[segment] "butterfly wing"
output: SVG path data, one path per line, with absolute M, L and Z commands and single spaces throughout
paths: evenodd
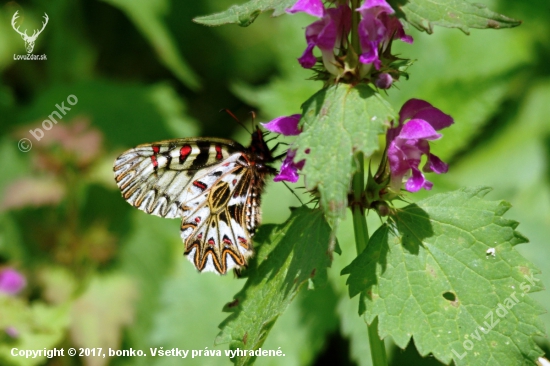
M 222 274 L 233 268 L 240 268 L 253 253 L 251 235 L 255 228 L 256 220 L 250 220 L 252 207 L 247 205 L 253 201 L 254 190 L 250 184 L 257 180 L 256 175 L 246 156 L 244 147 L 230 140 L 216 139 L 177 139 L 142 145 L 127 151 L 117 158 L 114 165 L 115 179 L 125 199 L 134 206 L 150 214 L 168 218 L 182 218 L 181 236 L 185 244 L 185 253 L 199 271 L 211 271 Z
M 247 204 L 250 200 L 252 192 L 251 181 L 254 176 L 254 170 L 243 164 L 245 160 L 241 155 L 236 162 L 230 162 L 225 173 L 221 174 L 208 191 L 205 190 L 204 200 L 191 201 L 183 207 L 185 214 L 181 227 L 181 236 L 186 245 L 185 253 L 199 271 L 211 271 L 223 274 L 232 268 L 239 268 L 245 265 L 247 260 L 253 253 L 251 237 L 255 227 L 250 225 L 250 209 Z M 218 174 L 219 169 L 200 177 L 201 181 L 207 181 L 209 175 Z

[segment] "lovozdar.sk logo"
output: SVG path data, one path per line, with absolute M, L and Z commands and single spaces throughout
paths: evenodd
M 37 37 L 40 35 L 48 23 L 49 19 L 48 15 L 45 12 L 43 18 L 46 20 L 42 24 L 42 28 L 39 30 L 34 30 L 32 35 L 28 36 L 26 28 L 24 32 L 19 31 L 19 26 L 16 26 L 16 22 L 19 17 L 17 10 L 12 18 L 11 24 L 14 30 L 21 36 L 25 43 L 25 47 L 28 54 L 31 54 L 34 48 Z

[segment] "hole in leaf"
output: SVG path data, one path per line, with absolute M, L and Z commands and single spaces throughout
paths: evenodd
M 443 295 L 443 297 L 447 300 L 452 301 L 456 301 L 456 295 L 454 293 L 450 292 L 445 292 Z

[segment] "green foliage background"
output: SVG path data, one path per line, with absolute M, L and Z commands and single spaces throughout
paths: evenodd
M 228 344 L 214 345 L 221 322 L 229 315 L 220 311 L 243 286 L 245 280 L 198 273 L 183 257 L 178 222 L 146 215 L 124 203 L 112 179 L 112 161 L 123 151 L 138 144 L 162 139 L 196 136 L 223 136 L 248 144 L 248 135 L 219 109 L 228 108 L 245 121 L 250 110 L 259 111 L 259 121 L 300 112 L 300 104 L 321 88 L 296 61 L 305 47 L 303 28 L 313 20 L 305 14 L 272 18 L 263 13 L 248 29 L 232 25 L 214 28 L 193 24 L 191 18 L 228 9 L 234 0 L 176 1 L 115 0 L 99 1 L 36 1 L 2 2 L 0 12 L 0 265 L 13 266 L 26 274 L 29 284 L 19 297 L 0 303 L 0 328 L 15 319 L 22 324 L 22 340 L 27 348 L 75 347 L 134 348 L 226 349 Z M 434 152 L 451 165 L 448 175 L 428 177 L 435 182 L 433 193 L 445 192 L 465 186 L 484 185 L 495 187 L 488 199 L 505 199 L 514 206 L 505 217 L 521 222 L 518 230 L 532 241 L 516 248 L 542 270 L 541 280 L 550 284 L 550 252 L 547 247 L 550 222 L 550 42 L 550 5 L 544 0 L 525 2 L 505 0 L 481 2 L 495 11 L 523 21 L 521 27 L 503 30 L 471 30 L 469 37 L 455 29 L 436 28 L 431 36 L 410 28 L 415 44 L 393 44 L 403 56 L 417 60 L 409 70 L 411 77 L 387 93 L 395 110 L 410 97 L 424 99 L 453 116 L 456 122 L 434 146 Z M 350 301 L 341 270 L 356 257 L 350 214 L 337 233 L 342 254 L 336 255 L 328 273 L 329 285 L 316 291 L 302 291 L 273 327 L 263 349 L 283 349 L 286 358 L 257 358 L 257 364 L 306 365 L 330 358 L 340 364 L 370 364 L 366 325 L 357 314 L 357 297 Z M 66 358 L 29 360 L 5 358 L 14 340 L 0 334 L 0 363 L 19 365 L 170 365 L 182 364 L 180 358 Z M 299 203 L 283 185 L 269 183 L 262 203 L 264 223 L 282 223 L 290 214 L 289 207 Z M 13 54 L 25 54 L 23 42 L 9 24 L 16 9 L 22 14 L 22 29 L 39 28 L 45 11 L 50 22 L 37 40 L 34 54 L 47 54 L 47 61 L 14 61 Z M 48 146 L 40 146 L 29 133 L 72 93 L 79 101 L 44 137 L 59 138 Z M 79 134 L 58 137 L 58 132 L 85 119 L 89 123 L 85 135 L 97 129 L 103 141 L 84 165 L 77 152 L 95 149 L 86 143 L 69 149 L 63 143 L 75 141 Z M 419 357 L 411 346 L 404 352 L 389 344 L 393 364 L 413 364 Z M 227 357 L 186 359 L 184 364 L 229 364 Z M 24 136 L 36 145 L 27 154 L 17 150 L 17 141 Z M 531 295 L 542 304 L 550 303 L 547 291 Z M 372 233 L 381 221 L 372 214 L 368 219 Z M 412 202 L 428 196 L 428 192 L 408 196 Z M 538 343 L 548 352 L 549 343 L 541 338 Z M 549 329 L 550 315 L 541 316 Z M 437 364 L 433 359 L 424 359 L 421 364 Z

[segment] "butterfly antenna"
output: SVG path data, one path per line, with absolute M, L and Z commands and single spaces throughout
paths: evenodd
M 218 111 L 220 112 L 224 111 L 225 112 L 228 114 L 241 126 L 250 134 L 252 133 L 252 132 L 248 130 L 244 124 L 232 113 L 229 109 L 225 108 Z
M 297 194 L 289 187 L 285 181 L 282 181 L 285 186 L 291 191 L 294 196 L 298 199 L 302 206 L 304 205 L 304 204 Z

